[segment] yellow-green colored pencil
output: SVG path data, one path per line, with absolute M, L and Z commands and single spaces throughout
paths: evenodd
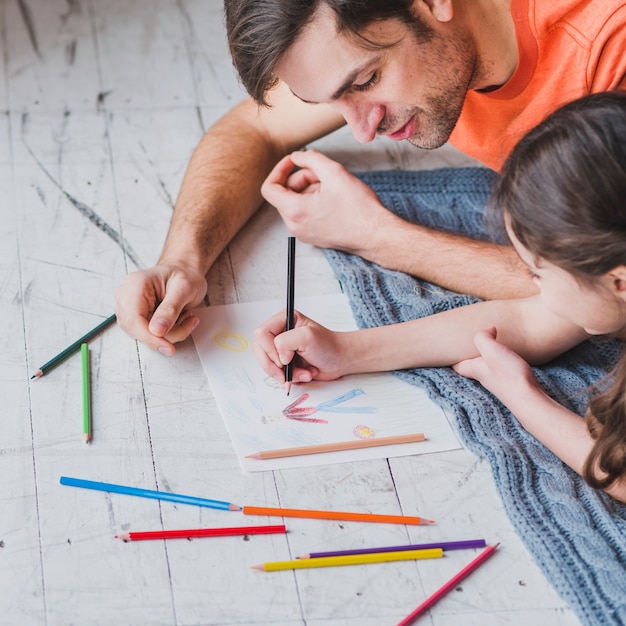
M 89 349 L 87 342 L 81 345 L 82 369 L 83 409 L 83 430 L 85 443 L 90 443 L 92 436 L 91 402 L 90 384 Z
M 257 565 L 251 566 L 251 568 L 265 571 L 274 571 L 348 565 L 352 565 L 393 561 L 438 558 L 443 557 L 443 550 L 439 548 L 430 549 L 399 551 L 353 555 L 330 557 L 323 557 L 312 559 L 302 559 L 286 561 L 281 561 L 269 562 Z

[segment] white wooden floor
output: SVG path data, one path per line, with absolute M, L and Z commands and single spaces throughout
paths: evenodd
M 466 451 L 248 475 L 242 473 L 191 341 L 171 359 L 138 346 L 114 326 L 92 343 L 94 442 L 88 446 L 82 442 L 80 358 L 74 357 L 41 379 L 30 380 L 31 372 L 113 312 L 113 292 L 127 271 L 153 264 L 160 250 L 187 160 L 205 129 L 242 95 L 225 49 L 219 0 L 0 0 L 0 191 L 1 195 L 0 266 L 2 428 L 0 438 L 0 623 L 10 625 L 171 625 L 246 624 L 383 626 L 395 624 L 475 555 L 467 552 L 449 553 L 443 560 L 271 573 L 250 570 L 249 565 L 317 550 L 480 537 L 502 544 L 498 554 L 421 620 L 435 626 L 492 626 L 501 625 L 574 626 L 579 623 L 534 564 L 503 512 L 486 463 Z M 436 519 L 436 527 L 406 527 L 286 519 L 289 535 L 125 543 L 112 537 L 122 531 L 256 523 L 224 512 L 59 486 L 61 475 L 160 489 L 246 504 L 416 514 Z M 209 299 L 214 304 L 284 297 L 285 231 L 272 209 L 264 208 L 229 247 L 210 275 Z M 383 142 L 363 149 L 344 131 L 319 144 L 353 169 L 462 165 L 470 162 L 449 148 L 430 153 Z M 339 288 L 319 250 L 299 246 L 298 295 L 334 293 Z

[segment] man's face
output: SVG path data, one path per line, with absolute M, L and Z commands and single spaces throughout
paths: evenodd
M 378 133 L 398 141 L 406 139 L 418 147 L 430 149 L 439 147 L 447 141 L 461 112 L 467 90 L 471 87 L 477 66 L 475 48 L 470 38 L 449 23 L 441 26 L 431 17 L 433 32 L 429 42 L 420 42 L 410 28 L 394 20 L 390 20 L 372 25 L 363 33 L 368 40 L 388 46 L 371 50 L 353 37 L 337 34 L 334 14 L 322 4 L 315 18 L 277 64 L 275 73 L 299 99 L 307 102 L 329 104 L 343 116 L 359 142 L 371 142 Z

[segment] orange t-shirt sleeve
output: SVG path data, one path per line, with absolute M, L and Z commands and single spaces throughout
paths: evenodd
M 626 91 L 626 6 L 623 6 L 614 13 L 602 29 L 591 50 L 591 62 L 588 69 L 588 80 L 591 92 L 607 91 L 617 89 Z
M 496 91 L 484 94 L 474 91 L 468 92 L 462 113 L 450 138 L 451 144 L 491 168 L 499 170 L 509 153 L 521 138 L 548 115 L 566 103 L 591 93 L 619 89 L 626 90 L 626 1 L 612 0 L 614 9 L 606 8 L 608 15 L 602 15 L 598 5 L 588 0 L 570 0 L 569 13 L 565 10 L 569 0 L 560 0 L 566 15 L 562 20 L 552 14 L 540 19 L 539 9 L 554 13 L 550 6 L 540 4 L 541 0 L 530 0 L 533 10 L 529 10 L 525 0 L 514 1 L 517 14 L 516 27 L 522 62 L 509 82 Z M 528 22 L 524 17 L 530 13 L 534 21 Z

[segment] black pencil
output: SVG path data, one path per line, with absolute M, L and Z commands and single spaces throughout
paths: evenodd
M 286 332 L 294 328 L 294 322 L 295 276 L 295 252 L 296 238 L 292 236 L 288 236 L 288 243 L 287 285 L 286 327 Z M 290 392 L 293 370 L 293 358 L 290 363 L 286 364 L 284 370 L 288 396 Z
M 116 315 L 113 314 L 69 346 L 64 350 L 40 367 L 30 378 L 38 378 L 42 376 L 65 360 L 70 356 L 81 349 L 81 344 L 86 343 L 116 321 Z

